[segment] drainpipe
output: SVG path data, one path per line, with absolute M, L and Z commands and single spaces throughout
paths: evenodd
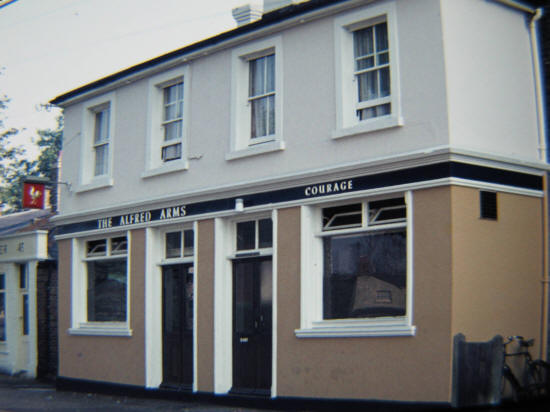
M 541 8 L 533 9 L 514 0 L 494 0 L 500 3 L 507 6 L 524 12 L 530 14 L 529 25 L 529 30 L 534 79 L 537 119 L 539 154 L 539 158 L 542 162 L 548 163 L 545 121 L 543 90 L 540 55 L 537 32 L 537 22 L 541 17 L 543 13 Z M 541 341 L 540 357 L 544 359 L 550 359 L 549 310 L 550 312 L 550 264 L 549 257 L 550 213 L 549 200 L 550 192 L 549 181 L 549 172 L 543 176 L 543 187 L 544 193 L 543 214 L 543 250 L 544 254 L 543 261 L 543 272 L 542 276 L 543 296 L 541 335 L 542 343 Z

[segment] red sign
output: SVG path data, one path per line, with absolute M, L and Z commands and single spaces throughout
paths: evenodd
M 31 208 L 40 209 L 44 209 L 45 185 L 42 183 L 38 183 L 24 182 L 23 187 L 23 203 L 22 205 L 24 209 Z

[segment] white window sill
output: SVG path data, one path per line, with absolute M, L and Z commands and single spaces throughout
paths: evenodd
M 100 189 L 110 187 L 112 187 L 114 184 L 113 178 L 109 176 L 102 177 L 98 177 L 93 179 L 88 183 L 80 185 L 75 189 L 75 193 L 80 193 Z
M 245 148 L 232 151 L 226 154 L 225 159 L 228 161 L 245 157 L 253 156 L 271 152 L 280 151 L 285 149 L 285 143 L 281 140 L 274 140 L 249 146 Z
M 363 121 L 360 122 L 352 126 L 340 128 L 332 132 L 332 138 L 337 139 L 380 130 L 403 126 L 404 122 L 402 117 L 390 115 Z
M 174 160 L 162 165 L 159 167 L 151 169 L 144 171 L 141 175 L 142 178 L 147 178 L 165 174 L 177 172 L 184 171 L 188 169 L 188 162 L 183 160 Z
M 102 323 L 85 323 L 81 324 L 77 327 L 68 329 L 69 335 L 92 336 L 117 336 L 128 337 L 132 336 L 132 330 L 128 328 L 128 325 L 124 323 L 108 322 Z
M 342 337 L 380 337 L 403 336 L 415 336 L 416 331 L 416 327 L 405 322 L 401 321 L 391 321 L 367 322 L 363 320 L 341 320 L 336 321 L 325 321 L 313 322 L 311 328 L 308 328 L 295 330 L 296 337 L 301 338 L 319 338 Z

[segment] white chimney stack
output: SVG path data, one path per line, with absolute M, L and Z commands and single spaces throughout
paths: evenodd
M 262 4 L 257 3 L 254 3 L 241 6 L 233 9 L 232 12 L 233 17 L 237 23 L 238 27 L 255 21 L 261 19 L 263 11 Z
M 232 14 L 238 26 L 248 24 L 260 19 L 261 19 L 262 15 L 271 11 L 294 4 L 306 1 L 307 0 L 263 0 L 263 4 L 256 2 L 235 8 L 232 10 Z

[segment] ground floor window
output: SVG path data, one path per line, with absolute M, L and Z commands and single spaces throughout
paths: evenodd
M 348 336 L 366 336 L 413 335 L 415 330 L 412 322 L 412 193 L 400 194 L 357 201 L 331 203 L 302 207 L 302 213 L 301 328 L 295 332 L 299 337 Z
M 124 322 L 127 318 L 127 243 L 126 236 L 113 238 L 95 240 L 86 242 L 87 295 L 87 322 Z
M 403 228 L 386 231 L 327 237 L 323 239 L 324 247 L 323 311 L 325 319 L 360 318 L 371 318 L 387 316 L 404 316 L 406 311 L 406 232 Z

